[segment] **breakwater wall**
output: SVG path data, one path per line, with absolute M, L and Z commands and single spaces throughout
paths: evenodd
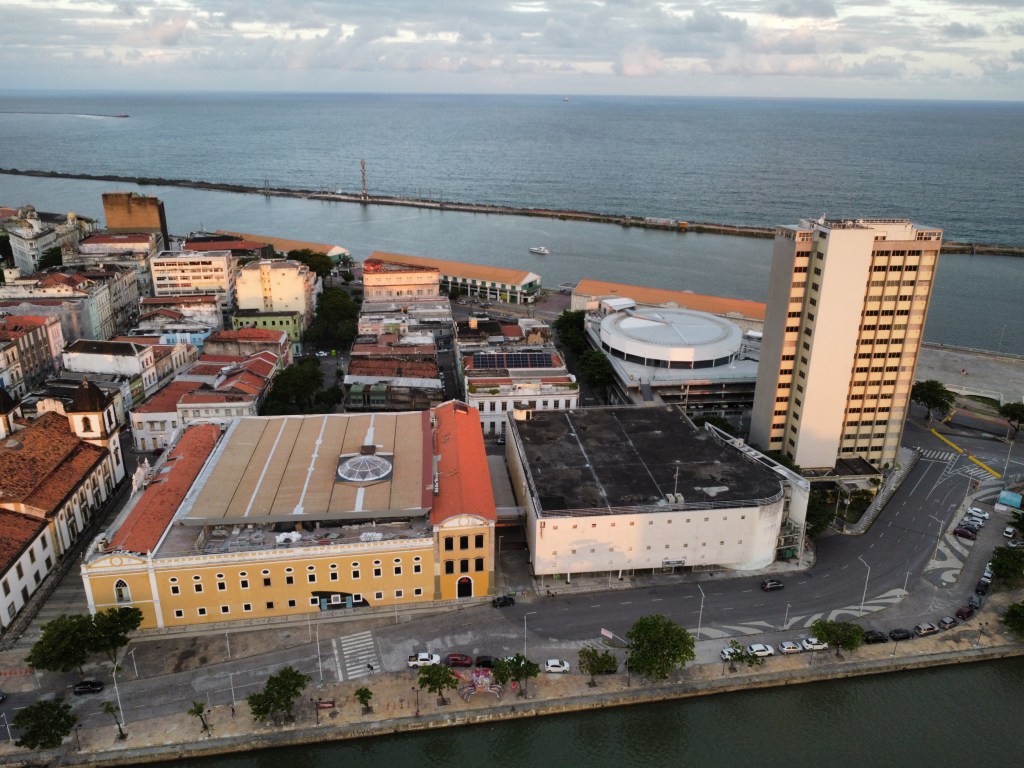
M 0 174 L 110 182 L 143 186 L 162 186 L 253 195 L 285 197 L 367 205 L 386 205 L 469 213 L 534 217 L 593 223 L 615 224 L 621 226 L 685 233 L 689 232 L 769 239 L 775 235 L 772 227 L 747 226 L 708 222 L 678 220 L 570 210 L 520 207 L 408 197 L 324 191 L 311 189 L 249 186 L 227 183 L 153 177 L 138 177 L 57 172 L 52 171 L 11 169 L 0 168 Z M 1024 256 L 1024 246 L 966 243 L 948 241 L 943 243 L 943 253 L 1014 256 Z

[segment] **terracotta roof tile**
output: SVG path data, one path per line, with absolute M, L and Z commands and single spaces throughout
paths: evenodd
M 434 408 L 437 421 L 435 444 L 441 449 L 437 469 L 439 479 L 438 488 L 431 511 L 431 524 L 436 525 L 453 516 L 466 512 L 481 516 L 488 520 L 496 520 L 496 511 L 480 420 L 478 411 L 460 402 L 452 401 Z
M 350 361 L 349 374 L 355 376 L 377 376 L 419 378 L 438 378 L 438 373 L 437 365 L 433 362 L 423 361 L 406 361 L 374 358 L 370 359 L 355 358 Z
M 124 522 L 114 535 L 107 549 L 111 551 L 121 550 L 143 554 L 153 552 L 177 510 L 220 438 L 220 428 L 215 425 L 198 425 L 188 429 L 168 455 L 164 469 L 143 493 Z
M 203 382 L 180 380 L 175 380 L 170 382 L 137 408 L 133 409 L 132 414 L 155 413 L 171 413 L 175 411 L 177 404 L 185 394 L 207 386 Z
M 28 546 L 32 544 L 47 525 L 46 521 L 18 513 L 6 510 L 0 510 L 0 573 L 5 573 L 14 566 L 16 562 Z
M 585 279 L 580 281 L 574 290 L 574 294 L 597 297 L 610 296 L 633 299 L 636 303 L 655 305 L 673 303 L 683 308 L 717 314 L 737 313 L 746 318 L 764 321 L 766 304 L 759 302 L 697 294 L 686 291 L 670 290 Z

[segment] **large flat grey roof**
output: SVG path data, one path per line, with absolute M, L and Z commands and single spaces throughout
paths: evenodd
M 542 513 L 663 505 L 668 494 L 682 494 L 682 504 L 736 505 L 777 496 L 783 488 L 776 474 L 695 427 L 677 406 L 622 406 L 533 413 L 531 420 L 515 424 Z

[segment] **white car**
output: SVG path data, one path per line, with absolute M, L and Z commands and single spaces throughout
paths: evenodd
M 1012 549 L 1017 548 L 1024 547 L 1024 541 L 1015 539 L 1012 539 L 1007 542 L 1006 546 Z
M 1017 533 L 1016 529 L 1012 526 L 1006 526 L 1003 532 L 1003 536 L 1006 538 L 1011 539 L 1015 538 Z
M 748 653 L 754 656 L 761 657 L 767 657 L 774 656 L 775 652 L 773 647 L 771 645 L 760 643 L 756 643 L 748 645 L 747 650 Z
M 990 517 L 990 513 L 987 512 L 977 507 L 971 507 L 967 510 L 967 514 L 977 517 L 987 521 Z
M 544 668 L 546 673 L 568 673 L 570 670 L 570 665 L 567 661 L 556 659 L 548 659 L 545 663 Z
M 815 637 L 809 637 L 803 639 L 801 642 L 802 648 L 806 651 L 827 650 L 829 647 L 827 643 L 821 641 Z
M 784 655 L 798 653 L 799 653 L 804 649 L 798 644 L 789 640 L 783 641 L 779 644 L 779 652 Z
M 724 647 L 720 652 L 720 656 L 723 661 L 729 661 L 736 652 L 738 650 L 730 646 L 728 647 Z

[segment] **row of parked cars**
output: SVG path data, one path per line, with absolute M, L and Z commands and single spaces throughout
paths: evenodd
M 494 667 L 495 657 L 488 655 L 480 655 L 475 657 L 461 653 L 449 653 L 445 658 L 445 664 L 451 668 L 460 667 L 464 668 L 471 667 L 490 669 Z M 550 673 L 568 673 L 571 669 L 569 662 L 557 659 L 547 659 L 543 666 L 544 671 Z
M 782 641 L 779 646 L 779 652 L 784 655 L 809 651 L 828 650 L 828 644 L 819 640 L 815 637 L 807 637 L 798 641 Z M 746 653 L 758 657 L 770 657 L 775 655 L 776 651 L 772 645 L 763 643 L 754 643 L 747 646 Z M 729 661 L 736 651 L 732 646 L 721 649 L 720 658 L 724 661 Z

